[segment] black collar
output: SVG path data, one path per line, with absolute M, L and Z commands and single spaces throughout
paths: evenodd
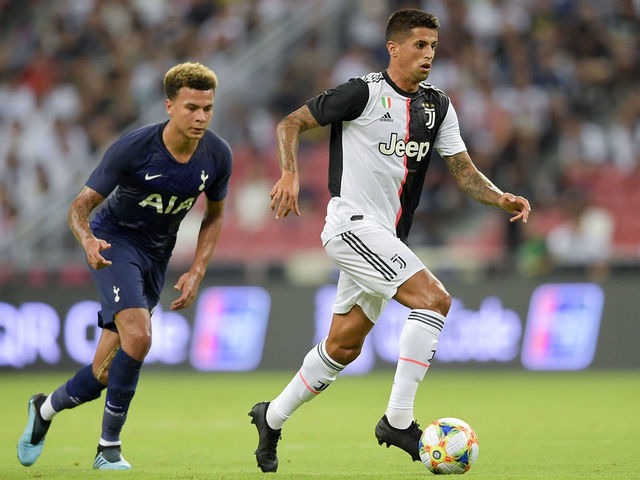
M 420 94 L 420 88 L 415 92 L 407 92 L 403 90 L 394 83 L 389 76 L 386 70 L 381 73 L 389 85 L 399 94 L 405 97 L 410 98 L 414 98 Z

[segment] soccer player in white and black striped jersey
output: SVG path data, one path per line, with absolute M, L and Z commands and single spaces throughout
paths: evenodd
M 329 386 L 343 368 L 358 356 L 366 336 L 392 297 L 411 310 L 400 337 L 398 364 L 386 412 L 375 427 L 377 442 L 400 447 L 419 461 L 418 442 L 421 432 L 412 412 L 415 394 L 435 354 L 439 336 L 451 303 L 451 297 L 442 284 L 422 263 L 405 243 L 420 196 L 432 151 L 437 149 L 462 190 L 478 202 L 504 209 L 513 216 L 509 220 L 526 222 L 531 209 L 525 198 L 500 190 L 474 166 L 460 135 L 456 112 L 447 94 L 426 82 L 433 62 L 438 42 L 438 19 L 421 10 L 405 9 L 392 13 L 386 28 L 386 44 L 390 59 L 387 70 L 351 80 L 313 98 L 278 124 L 277 145 L 282 175 L 271 191 L 271 207 L 277 218 L 285 218 L 291 211 L 300 216 L 298 204 L 299 182 L 297 156 L 299 135 L 305 130 L 331 124 L 329 187 L 332 198 L 328 204 L 326 222 L 321 237 L 327 253 L 341 270 L 329 335 L 306 355 L 300 369 L 276 399 L 256 404 L 249 413 L 259 432 L 259 445 L 255 453 L 260 468 L 265 472 L 276 471 L 278 464 L 276 450 L 282 426 L 301 404 L 315 397 Z

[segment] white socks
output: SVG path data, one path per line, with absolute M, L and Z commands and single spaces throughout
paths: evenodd
M 445 317 L 434 311 L 423 309 L 414 309 L 410 313 L 401 333 L 399 349 L 399 358 L 387 409 L 385 413 L 391 426 L 400 429 L 406 429 L 414 419 L 413 406 L 418 385 L 425 376 L 438 344 L 437 340 L 444 324 Z
M 52 399 L 51 401 L 52 394 L 49 394 L 43 403 L 40 408 L 40 414 L 45 421 L 50 421 L 58 412 L 53 408 L 52 403 Z
M 425 309 L 414 309 L 410 313 L 401 333 L 399 349 L 399 358 L 387 409 L 385 413 L 391 426 L 400 429 L 406 429 L 414 419 L 413 406 L 418 385 L 424 377 L 437 348 L 439 335 L 445 322 L 445 317 L 437 312 Z M 274 429 L 280 429 L 284 424 L 302 404 L 310 400 L 326 389 L 345 367 L 329 357 L 325 349 L 326 338 L 306 354 L 301 368 L 280 394 L 270 404 L 266 414 L 267 424 Z
M 345 366 L 340 364 L 329 357 L 325 347 L 326 339 L 324 339 L 305 356 L 302 366 L 295 376 L 280 394 L 270 404 L 266 416 L 267 423 L 272 428 L 278 430 L 290 418 L 299 406 L 315 397 L 329 386 L 336 378 L 337 374 L 341 372 Z
M 101 437 L 98 444 L 104 447 L 119 446 L 121 445 L 121 441 L 120 440 L 116 441 L 109 441 L 105 440 Z

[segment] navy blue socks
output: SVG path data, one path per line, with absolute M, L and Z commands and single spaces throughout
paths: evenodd
M 142 363 L 129 356 L 121 347 L 115 356 L 109 370 L 107 390 L 102 426 L 102 436 L 100 440 L 100 444 L 105 446 L 116 445 L 120 444 L 120 433 L 126 420 L 128 409 L 135 392 Z
M 105 387 L 94 376 L 91 365 L 86 365 L 77 371 L 75 375 L 51 394 L 51 405 L 56 412 L 67 409 L 73 408 L 81 404 L 98 398 Z

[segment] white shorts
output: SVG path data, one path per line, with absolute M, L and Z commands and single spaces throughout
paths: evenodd
M 368 318 L 375 323 L 385 308 L 389 300 L 396 294 L 398 287 L 416 273 L 426 268 L 417 256 L 400 240 L 385 229 L 374 224 L 363 222 L 353 226 L 351 230 L 333 237 L 324 245 L 328 255 L 340 269 L 336 298 L 333 308 L 333 313 L 346 315 L 356 304 L 361 307 Z

